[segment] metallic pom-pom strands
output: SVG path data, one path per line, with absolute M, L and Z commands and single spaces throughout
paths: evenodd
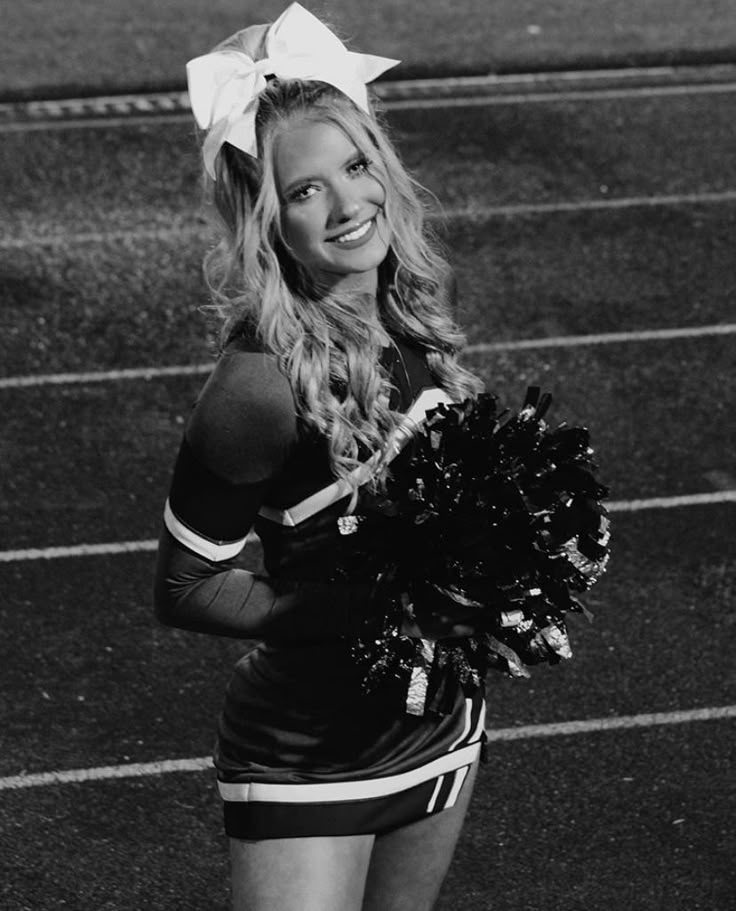
M 500 409 L 491 394 L 432 410 L 408 450 L 393 462 L 382 494 L 363 497 L 360 516 L 342 518 L 343 547 L 338 559 L 342 577 L 380 578 L 392 607 L 387 614 L 387 634 L 356 649 L 373 679 L 387 672 L 417 677 L 416 667 L 422 663 L 397 632 L 401 617 L 400 593 L 408 593 L 419 623 L 431 615 L 461 615 L 477 632 L 470 640 L 439 640 L 433 658 L 427 704 L 438 710 L 448 696 L 446 684 L 432 686 L 431 674 L 446 669 L 459 685 L 476 686 L 491 666 L 515 676 L 529 676 L 525 664 L 556 663 L 572 656 L 564 619 L 567 610 L 588 613 L 573 593 L 587 591 L 605 570 L 609 557 L 610 524 L 602 502 L 608 490 L 597 482 L 587 429 L 563 424 L 552 430 L 543 420 L 552 398 L 532 387 L 517 415 Z

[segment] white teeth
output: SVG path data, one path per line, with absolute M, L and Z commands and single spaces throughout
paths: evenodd
M 349 233 L 341 236 L 335 239 L 337 243 L 344 243 L 359 239 L 367 233 L 371 226 L 373 220 L 369 220 L 361 226 Z

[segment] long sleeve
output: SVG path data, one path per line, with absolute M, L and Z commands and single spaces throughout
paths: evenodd
M 356 636 L 364 632 L 373 615 L 370 586 L 276 580 L 237 567 L 234 560 L 216 564 L 188 551 L 165 528 L 160 538 L 155 593 L 156 614 L 162 623 L 184 629 L 232 637 L 319 640 Z
M 193 410 L 176 463 L 159 545 L 154 596 L 157 617 L 165 624 L 189 630 L 236 637 L 321 640 L 361 634 L 374 614 L 371 586 L 279 580 L 243 569 L 238 559 L 256 515 L 297 440 L 296 414 L 290 388 L 272 360 L 257 352 L 235 351 L 222 357 Z

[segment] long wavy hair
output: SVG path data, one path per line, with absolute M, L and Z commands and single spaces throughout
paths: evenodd
M 331 86 L 314 81 L 272 80 L 260 96 L 256 123 L 257 159 L 225 142 L 216 160 L 216 181 L 207 181 L 221 229 L 219 242 L 205 258 L 204 270 L 216 313 L 221 317 L 220 345 L 244 334 L 274 356 L 292 388 L 298 413 L 305 426 L 326 437 L 332 472 L 346 481 L 370 453 L 383 453 L 402 416 L 389 408 L 390 380 L 380 360 L 382 329 L 423 351 L 433 380 L 456 401 L 479 392 L 480 381 L 456 361 L 465 339 L 450 316 L 450 296 L 455 288 L 452 274 L 427 227 L 418 186 L 401 164 L 380 122 Z M 390 249 L 379 269 L 377 307 L 368 307 L 360 294 L 325 292 L 290 253 L 281 228 L 281 205 L 273 168 L 273 145 L 280 128 L 303 117 L 339 128 L 367 159 L 369 172 L 385 190 L 385 214 L 391 237 Z

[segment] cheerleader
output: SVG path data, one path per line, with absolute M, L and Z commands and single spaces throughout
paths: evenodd
M 460 401 L 479 392 L 479 381 L 456 362 L 463 339 L 450 317 L 454 284 L 423 223 L 423 206 L 368 98 L 366 84 L 398 61 L 349 52 L 328 28 L 295 3 L 275 23 L 242 30 L 187 66 L 191 106 L 203 134 L 203 167 L 220 229 L 220 243 L 205 259 L 205 272 L 222 328 L 220 356 L 188 419 L 164 513 L 155 592 L 157 616 L 171 627 L 259 641 L 235 667 L 219 722 L 215 764 L 231 851 L 232 894 L 235 911 L 421 911 L 432 908 L 447 870 L 468 805 L 484 731 L 483 687 L 444 679 L 433 665 L 434 648 L 448 638 L 460 644 L 474 631 L 456 606 L 416 605 L 416 594 L 399 593 L 402 618 L 387 623 L 388 607 L 398 596 L 377 578 L 345 575 L 337 564 L 350 547 L 351 520 L 365 498 L 373 496 L 393 459 L 405 458 L 424 413 L 442 402 Z M 409 650 L 412 666 L 366 679 L 369 661 Z M 263 544 L 264 571 L 248 571 L 240 554 L 252 529 Z

